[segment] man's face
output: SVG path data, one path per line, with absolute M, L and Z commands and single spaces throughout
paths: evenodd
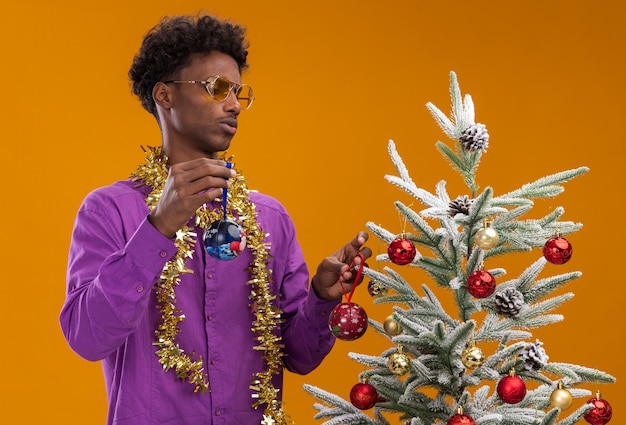
M 219 102 L 213 99 L 203 84 L 186 84 L 168 84 L 170 95 L 170 106 L 165 115 L 162 130 L 170 149 L 177 150 L 177 156 L 189 159 L 200 157 L 214 157 L 216 153 L 228 149 L 237 128 L 237 117 L 242 109 L 232 91 L 225 101 Z M 232 57 L 220 52 L 212 52 L 207 55 L 194 55 L 190 64 L 181 70 L 178 75 L 174 76 L 176 80 L 187 81 L 205 81 L 210 77 L 217 75 L 223 76 L 236 83 L 241 83 L 241 77 L 237 63 Z

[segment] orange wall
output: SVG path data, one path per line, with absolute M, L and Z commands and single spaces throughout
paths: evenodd
M 430 100 L 447 111 L 449 70 L 457 71 L 463 92 L 471 92 L 477 107 L 477 120 L 487 124 L 492 139 L 478 175 L 482 187 L 490 185 L 500 195 L 547 174 L 588 164 L 592 172 L 568 184 L 559 199 L 540 202 L 531 216 L 538 217 L 559 204 L 566 208 L 566 219 L 585 223 L 583 230 L 569 238 L 575 249 L 574 259 L 557 271 L 581 270 L 585 275 L 569 287 L 577 296 L 560 310 L 567 320 L 537 333 L 552 361 L 572 362 L 602 369 L 620 378 L 624 376 L 622 311 L 624 299 L 621 243 L 626 239 L 624 228 L 624 84 L 625 8 L 622 1 L 399 1 L 231 2 L 146 0 L 93 2 L 71 1 L 5 1 L 0 4 L 2 56 L 0 75 L 3 99 L 1 110 L 4 184 L 1 217 L 4 227 L 3 308 L 3 423 L 102 424 L 105 417 L 105 401 L 100 366 L 80 359 L 65 345 L 56 319 L 63 300 L 66 253 L 75 212 L 87 191 L 126 176 L 142 157 L 140 145 L 160 143 L 156 124 L 129 93 L 126 71 L 145 31 L 164 14 L 193 13 L 200 9 L 244 23 L 251 39 L 250 70 L 244 79 L 254 87 L 259 100 L 245 115 L 231 153 L 251 181 L 250 186 L 278 197 L 290 211 L 299 230 L 299 238 L 311 267 L 372 220 L 391 229 L 400 228 L 393 200 L 411 201 L 382 178 L 393 170 L 386 152 L 387 139 L 394 138 L 416 184 L 431 191 L 438 180 L 446 179 L 451 196 L 467 193 L 433 146 L 444 138 L 423 105 Z M 306 377 L 287 376 L 286 409 L 299 424 L 313 424 L 313 399 L 300 388 L 304 382 L 347 396 L 361 368 L 346 357 L 348 351 L 378 354 L 389 345 L 372 331 L 356 342 L 341 342 L 318 370 Z M 600 388 L 615 410 L 613 424 L 626 422 L 623 380 Z M 391 307 L 374 305 L 364 289 L 353 298 L 381 322 Z M 540 254 L 508 260 L 509 276 L 515 276 Z M 425 280 L 418 274 L 416 286 Z

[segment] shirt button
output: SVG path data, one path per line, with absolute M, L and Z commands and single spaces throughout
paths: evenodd
M 222 412 L 220 411 L 222 410 L 218 409 L 215 411 L 215 415 L 218 416 L 220 416 Z
M 141 293 L 144 289 L 145 288 L 141 285 L 139 285 L 136 287 L 136 291 L 139 293 Z
M 210 361 L 210 364 L 213 365 L 215 364 L 215 360 L 213 357 Z
M 207 320 L 209 321 L 213 320 L 212 319 L 211 315 L 207 315 Z
M 167 256 L 167 252 L 165 250 L 161 250 L 159 253 L 159 255 L 161 258 L 165 258 Z
M 320 311 L 320 316 L 326 316 L 327 314 L 327 312 L 323 311 L 321 313 Z
M 212 273 L 208 272 L 206 275 L 207 279 L 212 279 L 213 277 Z

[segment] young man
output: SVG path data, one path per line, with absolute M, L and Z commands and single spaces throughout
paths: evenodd
M 102 360 L 109 402 L 108 423 L 120 425 L 169 424 L 173 425 L 285 423 L 281 406 L 282 366 L 296 373 L 306 374 L 319 365 L 335 341 L 327 326 L 329 312 L 340 302 L 343 290 L 350 291 L 356 268 L 372 253 L 362 246 L 368 236 L 361 231 L 351 242 L 321 262 L 308 290 L 308 272 L 289 215 L 274 198 L 247 190 L 244 181 L 218 154 L 228 149 L 237 129 L 239 113 L 251 105 L 254 96 L 250 88 L 241 84 L 241 73 L 246 67 L 247 48 L 242 27 L 207 16 L 166 18 L 147 34 L 129 72 L 134 92 L 147 110 L 155 116 L 162 132 L 162 147 L 148 149 L 147 158 L 128 179 L 89 193 L 78 212 L 70 248 L 67 281 L 67 296 L 60 319 L 67 342 L 82 358 Z M 210 257 L 202 244 L 205 229 L 225 219 L 235 222 L 235 233 L 220 236 L 244 239 L 226 250 L 236 258 L 225 260 Z

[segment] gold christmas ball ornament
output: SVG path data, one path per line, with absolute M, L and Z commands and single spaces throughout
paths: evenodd
M 389 315 L 385 320 L 383 324 L 383 327 L 387 335 L 391 337 L 394 336 L 401 334 L 403 330 L 400 324 L 394 319 L 392 315 Z
M 556 390 L 553 391 L 550 397 L 550 402 L 552 406 L 565 410 L 569 408 L 572 404 L 573 400 L 573 396 L 568 390 L 564 388 L 562 382 L 559 382 Z
M 483 228 L 478 230 L 475 236 L 475 244 L 482 249 L 487 250 L 492 248 L 496 246 L 499 240 L 499 237 L 495 229 L 491 228 L 489 223 L 486 223 Z
M 388 290 L 388 288 L 384 285 L 379 282 L 372 280 L 368 282 L 368 292 L 371 296 L 375 298 L 377 297 L 381 297 L 387 294 Z
M 409 357 L 403 353 L 400 348 L 399 351 L 390 355 L 387 362 L 387 366 L 392 373 L 396 375 L 401 376 L 409 372 L 411 365 L 411 361 Z
M 479 367 L 483 364 L 485 357 L 483 351 L 478 347 L 474 344 L 470 344 L 462 353 L 461 360 L 464 366 L 469 369 L 474 369 Z

